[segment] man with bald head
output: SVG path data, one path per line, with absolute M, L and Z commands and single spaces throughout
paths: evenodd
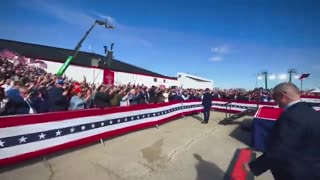
M 268 138 L 268 141 L 265 153 L 255 160 L 243 166 L 247 171 L 251 171 L 256 177 L 270 169 L 276 180 L 320 180 L 320 113 L 316 111 L 306 103 L 300 101 L 300 93 L 298 88 L 294 84 L 288 83 L 281 83 L 274 88 L 273 93 L 273 100 L 284 110 L 280 117 L 277 120 Z
M 281 108 L 287 109 L 288 108 L 294 104 L 300 102 L 300 92 L 299 90 L 294 84 L 290 83 L 281 83 L 274 88 L 272 93 L 275 101 L 279 106 Z

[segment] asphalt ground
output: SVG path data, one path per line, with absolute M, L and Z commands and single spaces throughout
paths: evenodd
M 181 118 L 156 127 L 134 132 L 110 139 L 104 140 L 104 145 L 99 142 L 79 148 L 62 151 L 43 157 L 0 169 L 0 179 L 3 180 L 208 180 L 217 180 L 222 179 L 237 148 L 244 148 L 250 146 L 250 131 L 243 129 L 242 126 L 246 126 L 253 118 L 248 116 L 237 120 L 234 124 L 225 126 L 217 124 L 224 118 L 225 113 L 211 112 L 211 116 L 208 124 L 201 124 L 202 114 Z M 256 178 L 258 180 L 268 180 L 273 179 L 269 171 L 261 176 Z

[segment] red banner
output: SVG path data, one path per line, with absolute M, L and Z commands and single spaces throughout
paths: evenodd
M 113 85 L 114 85 L 114 72 L 107 69 L 104 69 L 104 73 L 103 82 L 104 84 Z

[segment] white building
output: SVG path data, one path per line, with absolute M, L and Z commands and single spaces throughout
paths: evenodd
M 68 77 L 80 82 L 85 78 L 82 77 L 86 77 L 87 81 L 91 83 L 100 84 L 103 82 L 104 70 L 100 68 L 96 67 L 89 67 L 73 65 L 70 65 L 67 69 L 64 74 Z M 61 68 L 62 64 L 63 63 L 57 62 L 47 61 L 43 61 L 47 64 L 47 68 L 46 71 L 50 73 L 57 73 L 60 68 Z
M 190 88 L 203 89 L 208 88 L 212 89 L 214 86 L 214 82 L 211 80 L 200 77 L 186 73 L 178 73 L 178 81 L 180 86 L 184 88 Z
M 132 84 L 149 86 L 162 86 L 166 87 L 177 86 L 185 88 L 213 88 L 213 81 L 207 79 L 184 73 L 178 73 L 178 77 L 171 77 L 162 75 L 136 66 L 114 59 L 110 61 L 104 56 L 98 54 L 86 52 L 79 52 L 76 58 L 71 63 L 65 72 L 66 76 L 80 82 L 82 81 L 84 76 L 88 82 L 98 84 L 104 83 L 118 85 L 131 83 Z M 66 49 L 46 46 L 21 42 L 0 39 L 0 56 L 9 59 L 13 57 L 23 57 L 28 60 L 29 65 L 40 65 L 39 62 L 44 62 L 46 65 L 46 71 L 52 73 L 57 73 L 62 65 L 69 56 L 73 54 L 73 50 Z
M 178 86 L 179 84 L 177 78 L 171 77 L 164 77 L 147 75 L 136 73 L 132 73 L 116 71 L 107 69 L 103 69 L 96 67 L 87 67 L 74 65 L 70 65 L 66 71 L 65 70 L 65 75 L 70 78 L 77 81 L 82 81 L 84 76 L 85 76 L 88 82 L 92 82 L 96 84 L 100 84 L 103 82 L 109 84 L 119 85 L 131 83 L 132 84 L 136 84 L 150 86 L 154 85 L 155 86 L 166 86 L 164 87 Z M 62 65 L 62 63 L 49 61 L 43 61 L 46 62 L 48 67 L 46 70 L 52 73 L 56 73 Z
M 176 78 L 166 77 L 162 77 L 146 75 L 134 73 L 135 74 L 131 73 L 121 72 L 113 71 L 114 73 L 114 84 L 118 85 L 123 84 L 129 84 L 127 83 L 136 84 L 142 84 L 150 87 L 151 86 L 163 86 L 167 88 L 173 86 L 178 86 L 178 82 Z

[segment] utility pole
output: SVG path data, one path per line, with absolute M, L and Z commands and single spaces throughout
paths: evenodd
M 289 76 L 289 83 L 292 83 L 292 75 L 297 73 L 296 69 L 290 69 L 288 70 Z

